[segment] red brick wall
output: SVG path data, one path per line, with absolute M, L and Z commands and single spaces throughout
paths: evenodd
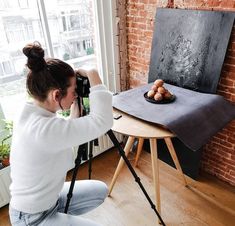
M 120 18 L 118 25 L 117 23 L 118 28 L 117 31 L 119 50 L 119 59 L 120 79 L 120 86 L 122 91 L 128 89 L 130 85 L 129 84 L 130 78 L 129 80 L 128 74 L 128 70 L 129 66 L 127 56 L 127 38 L 126 21 L 126 17 L 127 13 L 126 8 L 126 2 L 123 0 L 116 0 L 117 10 L 117 17 Z
M 129 63 L 128 68 L 129 68 L 127 77 L 129 78 L 130 88 L 142 85 L 147 83 L 147 78 L 149 67 L 151 47 L 154 23 L 154 19 L 156 11 L 156 7 L 165 7 L 207 10 L 224 10 L 235 11 L 235 2 L 232 0 L 223 1 L 219 0 L 156 0 L 127 0 L 126 2 L 127 15 L 126 19 L 127 25 L 127 54 Z M 234 120 L 208 142 L 208 144 L 203 147 L 203 156 L 201 166 L 202 169 L 235 186 L 235 120 Z M 235 28 L 234 26 L 222 72 L 220 82 L 218 88 L 218 93 L 235 104 Z

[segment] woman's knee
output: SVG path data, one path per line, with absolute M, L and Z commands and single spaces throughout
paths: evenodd
M 102 204 L 107 196 L 108 192 L 108 190 L 107 186 L 104 182 L 96 180 L 84 180 L 80 181 L 76 181 L 75 185 L 74 186 L 72 198 L 70 201 L 69 209 L 68 213 L 75 215 L 79 215 L 88 212 Z M 60 203 L 59 207 L 58 212 L 63 212 L 65 206 L 66 200 L 65 192 L 62 193 L 64 194 L 60 197 L 59 202 Z M 67 191 L 69 190 L 67 185 Z
M 100 181 L 95 181 L 96 185 L 96 189 L 93 189 L 97 191 L 97 198 L 99 195 L 100 199 L 104 199 L 103 200 L 107 197 L 108 193 L 108 188 L 106 184 L 104 182 Z

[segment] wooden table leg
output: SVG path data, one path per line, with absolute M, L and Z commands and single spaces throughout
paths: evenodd
M 173 145 L 171 139 L 172 138 L 164 138 L 165 141 L 171 156 L 173 160 L 177 170 L 178 170 L 179 173 L 182 178 L 185 185 L 186 186 L 187 186 L 187 182 L 185 177 L 184 175 L 178 159 Z
M 152 166 L 153 174 L 153 178 L 155 193 L 155 197 L 157 209 L 160 215 L 161 213 L 160 195 L 160 188 L 159 171 L 158 157 L 157 148 L 157 140 L 151 138 L 150 141 L 151 156 Z
M 137 166 L 139 157 L 141 153 L 143 147 L 144 139 L 145 138 L 138 138 L 138 142 L 137 153 L 135 159 L 135 163 L 134 164 L 136 168 Z
M 115 172 L 110 185 L 109 188 L 108 196 L 109 194 L 109 197 L 111 193 L 118 176 L 119 175 L 124 163 L 124 161 L 122 157 L 121 157 L 119 161 L 118 165 Z M 125 153 L 125 154 L 127 157 L 129 153 L 134 142 L 135 137 L 129 136 L 129 137 L 126 144 L 124 149 Z

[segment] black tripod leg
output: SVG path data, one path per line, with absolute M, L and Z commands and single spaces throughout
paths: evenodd
M 90 180 L 91 178 L 92 169 L 92 165 L 93 151 L 93 141 L 90 141 L 89 144 L 89 156 L 88 154 L 89 160 L 88 161 L 89 165 L 88 174 Z
M 75 168 L 74 168 L 71 182 L 68 194 L 67 195 L 67 200 L 65 208 L 64 213 L 67 213 L 68 211 L 68 209 L 70 202 L 71 199 L 73 194 L 73 190 L 77 174 L 78 169 L 81 163 L 82 153 L 83 155 L 83 149 L 81 149 L 81 145 L 78 149 L 78 152 L 77 157 L 75 161 Z
M 154 204 L 150 198 L 144 187 L 141 182 L 139 177 L 137 175 L 135 171 L 129 161 L 127 157 L 126 156 L 124 151 L 114 134 L 112 130 L 109 130 L 107 133 L 109 136 L 115 147 L 118 149 L 119 153 L 123 159 L 134 177 L 136 182 L 137 182 L 145 196 L 150 204 L 151 207 L 157 215 L 160 222 L 163 226 L 165 226 L 165 224 L 160 215 L 156 209 L 155 205 Z

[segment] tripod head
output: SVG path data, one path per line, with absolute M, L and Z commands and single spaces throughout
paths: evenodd
M 87 77 L 82 76 L 76 71 L 75 70 L 76 80 L 76 84 L 77 86 L 76 91 L 79 97 L 88 97 L 90 92 L 89 87 L 90 89 L 90 85 L 89 80 Z
M 77 70 L 76 72 L 75 70 L 76 80 L 76 92 L 78 96 L 77 101 L 78 99 L 78 103 L 80 114 L 80 116 L 83 116 L 89 113 L 89 102 L 87 98 L 88 98 L 90 91 L 90 84 L 88 78 L 80 75 Z M 86 98 L 86 102 L 85 100 Z

